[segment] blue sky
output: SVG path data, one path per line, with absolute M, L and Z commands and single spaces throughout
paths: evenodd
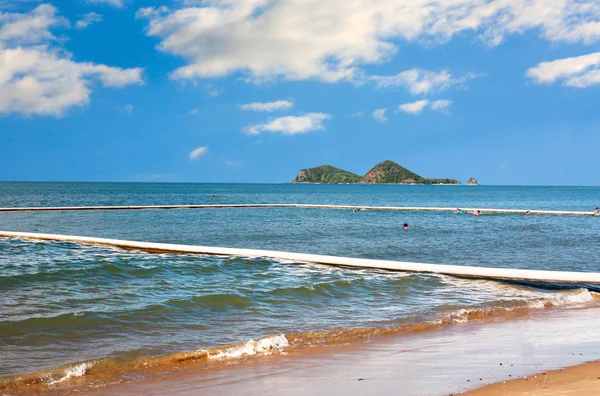
M 363 174 L 375 164 L 388 158 L 426 177 L 476 178 L 485 184 L 598 185 L 600 138 L 600 3 L 592 0 L 354 0 L 184 0 L 162 1 L 128 0 L 56 0 L 51 2 L 0 0 L 0 180 L 247 182 L 288 182 L 303 168 L 328 164 Z

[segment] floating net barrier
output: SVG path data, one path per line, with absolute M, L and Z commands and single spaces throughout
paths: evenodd
M 499 268 L 422 263 L 358 258 L 277 251 L 267 250 L 217 247 L 147 242 L 53 234 L 0 231 L 0 237 L 69 242 L 110 246 L 126 249 L 131 249 L 154 253 L 177 253 L 211 255 L 257 258 L 268 258 L 295 263 L 311 263 L 345 267 L 382 269 L 395 271 L 425 273 L 431 273 L 471 278 L 528 282 L 552 282 L 556 284 L 571 284 L 600 285 L 600 273 Z
M 105 210 L 158 210 L 181 209 L 216 209 L 239 208 L 297 208 L 320 209 L 333 209 L 367 211 L 426 211 L 455 212 L 459 208 L 439 207 L 407 207 L 385 206 L 343 205 L 301 204 L 201 204 L 199 205 L 145 205 L 115 206 L 76 206 L 54 207 L 8 207 L 0 208 L 0 212 L 35 211 L 82 211 Z M 493 213 L 502 214 L 545 215 L 600 216 L 594 212 L 549 210 L 505 209 L 479 208 L 460 208 L 460 214 L 474 214 L 479 211 L 482 214 L 491 214 Z

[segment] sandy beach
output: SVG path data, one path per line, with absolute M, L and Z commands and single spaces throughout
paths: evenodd
M 91 395 L 156 395 L 168 393 L 172 395 L 221 394 L 252 395 L 379 395 L 383 394 L 422 395 L 456 395 L 489 385 L 470 394 L 479 395 L 513 394 L 544 395 L 575 391 L 577 395 L 593 394 L 599 375 L 591 374 L 599 368 L 597 363 L 554 372 L 562 367 L 573 366 L 600 359 L 600 314 L 600 309 L 577 310 L 549 312 L 531 317 L 484 324 L 472 323 L 455 326 L 442 330 L 410 335 L 383 337 L 374 341 L 331 347 L 318 347 L 298 353 L 275 355 L 265 358 L 233 362 L 218 369 L 204 370 L 175 375 L 152 381 L 134 382 L 88 390 Z M 514 382 L 509 380 L 531 376 Z
M 514 395 L 543 396 L 558 395 L 581 396 L 596 395 L 600 394 L 600 362 L 594 362 L 568 368 L 545 372 L 540 373 L 523 378 L 505 382 L 495 383 L 476 390 L 465 393 L 465 395 L 472 396 L 507 396 Z

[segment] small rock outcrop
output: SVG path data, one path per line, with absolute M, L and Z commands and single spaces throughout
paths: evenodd
M 467 181 L 466 185 L 478 185 L 478 183 L 476 179 L 475 178 L 471 178 Z

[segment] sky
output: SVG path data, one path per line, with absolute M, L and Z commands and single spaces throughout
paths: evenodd
M 464 182 L 473 176 L 482 184 L 521 185 L 600 185 L 600 1 L 594 0 L 55 0 L 0 0 L 0 181 L 233 182 L 290 182 L 301 169 L 326 164 L 362 174 L 382 160 L 394 161 L 423 176 L 456 178 Z

